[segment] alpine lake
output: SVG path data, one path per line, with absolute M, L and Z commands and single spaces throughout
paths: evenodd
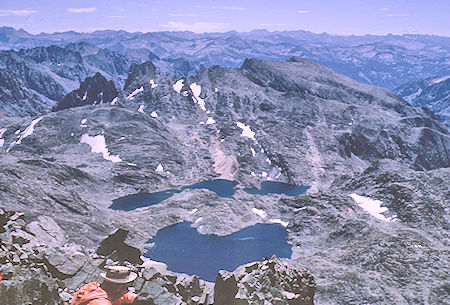
M 292 255 L 291 246 L 286 242 L 287 230 L 280 224 L 258 224 L 245 228 L 228 236 L 206 235 L 200 234 L 196 229 L 192 228 L 190 222 L 184 222 L 172 225 L 159 230 L 153 238 L 146 243 L 154 245 L 146 249 L 145 256 L 153 260 L 164 262 L 171 271 L 197 275 L 204 280 L 214 282 L 219 270 L 233 271 L 240 265 L 274 255 L 288 258 Z M 114 200 L 111 209 L 128 211 L 157 204 L 186 189 L 207 189 L 224 198 L 233 198 L 237 182 L 223 179 L 216 179 L 202 182 L 176 189 L 172 189 L 151 193 L 141 193 L 125 196 Z M 252 195 L 283 194 L 290 196 L 295 196 L 305 194 L 309 187 L 293 185 L 281 182 L 269 181 L 262 181 L 260 189 L 245 188 L 244 191 Z M 216 207 L 212 203 L 210 207 Z

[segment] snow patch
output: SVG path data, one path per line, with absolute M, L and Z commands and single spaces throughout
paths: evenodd
M 40 117 L 32 121 L 30 125 L 24 130 L 19 138 L 16 143 L 16 144 L 20 144 L 23 139 L 29 136 L 34 132 L 34 129 L 35 125 L 44 117 Z
M 173 86 L 174 91 L 176 91 L 178 93 L 180 93 L 183 86 L 183 84 L 184 80 L 182 79 L 178 80 Z
M 445 81 L 450 78 L 450 75 L 447 76 L 433 80 L 433 84 L 437 84 L 442 82 Z
M 214 118 L 209 117 L 206 122 L 207 125 L 213 124 L 217 122 L 213 119 Z
M 144 90 L 143 86 L 141 86 L 141 87 L 135 90 L 130 94 L 128 95 L 127 99 L 129 100 L 133 100 L 135 96 L 141 92 L 145 91 Z
M 395 215 L 391 217 L 386 217 L 380 213 L 384 213 L 388 211 L 388 208 L 384 207 L 381 207 L 382 201 L 378 200 L 374 200 L 368 197 L 361 196 L 354 193 L 352 194 L 348 195 L 354 199 L 354 200 L 362 209 L 370 214 L 377 219 L 390 222 L 396 219 L 396 215 Z
M 150 80 L 151 88 L 154 88 L 158 87 L 158 84 L 155 83 L 153 79 Z
M 196 102 L 202 110 L 205 111 L 206 111 L 205 103 L 203 99 L 201 97 L 200 99 L 201 90 L 201 86 L 194 82 L 190 86 L 191 92 L 192 90 L 193 96 L 192 98 L 195 104 Z
M 5 128 L 1 128 L 0 131 L 0 147 L 3 147 L 4 143 L 5 143 L 5 139 L 4 141 L 3 136 L 7 129 Z
M 110 154 L 106 145 L 105 137 L 103 135 L 99 135 L 95 136 L 92 137 L 87 134 L 83 134 L 81 138 L 80 143 L 84 143 L 88 144 L 91 148 L 91 152 L 96 153 L 100 153 L 102 154 L 104 159 L 110 161 L 114 163 L 118 162 L 122 162 L 122 160 L 119 156 L 115 156 L 111 155 Z
M 416 92 L 408 96 L 404 97 L 404 98 L 407 102 L 411 104 L 413 100 L 423 92 L 423 91 L 420 87 Z
M 158 164 L 158 165 L 155 170 L 157 172 L 163 172 L 164 170 L 163 166 L 161 165 L 163 164 Z
M 141 104 L 138 110 L 138 112 L 143 113 L 144 113 L 144 108 L 146 107 L 142 104 Z
M 267 213 L 264 211 L 260 209 L 254 208 L 252 208 L 252 212 L 258 215 L 262 218 L 263 218 L 263 219 L 267 217 Z
M 299 295 L 292 292 L 284 291 L 283 290 L 282 294 L 284 297 L 290 300 L 291 300 L 298 297 Z
M 241 136 L 251 138 L 249 139 L 254 139 L 255 134 L 256 133 L 251 130 L 250 126 L 248 126 L 240 122 L 236 122 L 236 124 L 240 129 L 241 127 L 242 131 Z
M 152 111 L 152 113 L 150 115 L 151 117 L 156 118 L 158 117 L 158 115 L 156 111 Z
M 281 219 L 270 219 L 270 222 L 273 223 L 278 223 L 282 225 L 283 227 L 287 227 L 289 223 L 289 222 L 282 221 Z

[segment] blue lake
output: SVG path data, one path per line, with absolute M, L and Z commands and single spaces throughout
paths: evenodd
M 193 185 L 185 186 L 179 189 L 174 189 L 151 193 L 141 193 L 129 195 L 113 200 L 113 204 L 109 208 L 116 210 L 122 210 L 129 211 L 138 208 L 157 204 L 169 198 L 175 194 L 187 189 L 207 189 L 214 192 L 219 196 L 225 198 L 232 198 L 235 192 L 236 181 L 221 179 L 217 179 L 213 180 L 203 181 Z M 273 193 L 295 196 L 306 193 L 309 187 L 305 186 L 297 186 L 281 182 L 269 181 L 263 181 L 261 184 L 261 189 L 254 189 L 246 188 L 243 190 L 250 194 L 256 194 L 265 195 Z
M 164 200 L 170 198 L 174 193 L 178 193 L 182 191 L 176 190 L 169 190 L 165 191 L 151 193 L 141 193 L 129 195 L 113 200 L 113 204 L 109 208 L 116 210 L 121 210 L 128 211 L 133 210 L 137 208 L 144 207 L 160 203 Z
M 137 208 L 144 207 L 160 203 L 164 200 L 170 198 L 174 194 L 186 189 L 207 189 L 216 193 L 218 196 L 226 198 L 232 198 L 235 192 L 234 187 L 238 182 L 221 179 L 216 179 L 214 180 L 210 180 L 187 186 L 184 186 L 180 189 L 174 189 L 151 193 L 141 193 L 129 195 L 113 200 L 113 204 L 109 208 L 116 210 L 122 210 L 129 211 Z
M 187 189 L 207 189 L 214 192 L 219 196 L 225 198 L 232 198 L 235 193 L 235 189 L 233 188 L 237 185 L 236 181 L 227 180 L 223 179 L 216 179 L 214 180 L 202 181 L 202 182 L 188 186 L 183 187 L 182 190 Z
M 192 228 L 189 222 L 183 222 L 159 230 L 154 238 L 148 241 L 156 245 L 148 249 L 145 256 L 154 260 L 166 263 L 169 270 L 190 274 L 196 274 L 203 279 L 214 282 L 219 270 L 224 269 L 232 272 L 240 265 L 275 255 L 279 257 L 290 257 L 292 253 L 291 247 L 286 241 L 287 233 L 286 228 L 278 224 L 257 224 L 227 236 L 205 235 L 199 234 L 196 229 Z

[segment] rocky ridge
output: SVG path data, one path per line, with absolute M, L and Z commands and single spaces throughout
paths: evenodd
M 394 90 L 397 94 L 405 99 L 410 104 L 417 107 L 426 107 L 430 109 L 438 115 L 442 121 L 448 125 L 450 125 L 450 76 L 442 76 L 438 77 L 435 77 L 409 82 Z
M 308 276 L 308 271 L 304 270 L 302 271 L 290 268 L 287 262 L 283 262 L 274 257 L 270 259 L 266 259 L 261 262 L 250 263 L 240 267 L 233 272 L 223 271 L 219 271 L 214 289 L 214 305 L 237 304 L 287 304 L 310 305 L 314 304 L 314 296 L 315 284 L 311 275 Z
M 96 73 L 93 77 L 89 77 L 84 80 L 80 85 L 79 89 L 73 91 L 64 97 L 64 99 L 56 104 L 51 110 L 54 111 L 70 108 L 94 104 L 111 103 L 116 96 L 117 98 L 117 90 L 114 85 L 113 81 L 107 81 L 100 73 Z
M 0 51 L 0 93 L 0 107 L 12 116 L 34 116 L 49 112 L 52 106 L 61 101 L 65 95 L 78 87 L 86 78 L 99 73 L 110 80 L 114 81 L 117 86 L 121 87 L 131 64 L 124 56 L 111 51 L 97 48 L 95 54 L 84 52 L 84 56 L 80 55 L 81 48 L 76 48 L 73 44 L 65 48 L 55 46 L 30 48 L 17 51 Z

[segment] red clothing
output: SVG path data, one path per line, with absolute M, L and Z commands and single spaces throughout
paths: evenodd
M 92 282 L 85 285 L 79 290 L 75 293 L 72 300 L 71 305 L 114 305 L 131 304 L 137 296 L 136 294 L 129 292 L 123 295 L 123 296 L 116 300 L 111 301 L 108 297 L 106 291 L 101 288 L 99 283 L 95 282 Z

